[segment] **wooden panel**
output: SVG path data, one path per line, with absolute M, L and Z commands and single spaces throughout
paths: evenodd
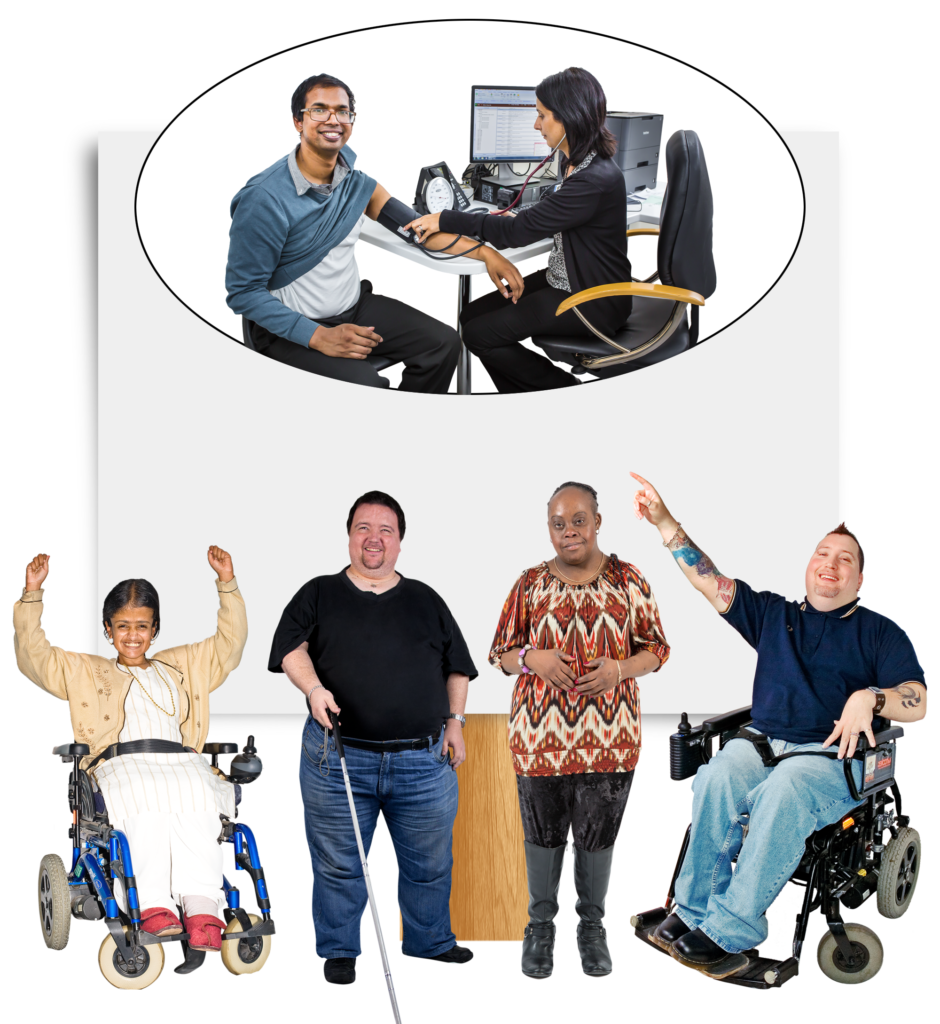
M 518 805 L 516 779 L 508 744 L 508 714 L 468 714 L 464 735 L 468 759 L 458 768 L 459 804 L 453 835 L 453 855 L 452 890 L 450 903 L 451 925 L 458 941 L 521 941 L 527 921 L 528 896 L 523 833 Z
M 528 894 L 525 864 L 524 838 L 518 806 L 516 779 L 508 744 L 508 714 L 468 714 L 464 734 L 468 758 L 457 770 L 459 789 L 459 807 L 454 828 L 452 890 L 450 905 L 452 928 L 458 941 L 503 940 L 521 940 L 527 921 Z

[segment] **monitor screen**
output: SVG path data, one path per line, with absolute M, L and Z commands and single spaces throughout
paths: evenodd
M 539 161 L 550 153 L 550 148 L 534 126 L 537 113 L 534 87 L 482 86 L 475 84 L 472 88 L 470 162 L 482 162 Z

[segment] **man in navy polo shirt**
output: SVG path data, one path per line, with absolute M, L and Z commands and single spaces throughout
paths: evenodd
M 289 154 L 251 178 L 231 201 L 230 245 L 226 273 L 227 304 L 247 321 L 251 347 L 278 361 L 321 376 L 372 387 L 389 387 L 369 356 L 383 357 L 387 364 L 404 363 L 400 391 L 446 394 L 458 360 L 461 339 L 455 329 L 400 301 L 373 293 L 370 281 L 360 281 L 354 250 L 365 216 L 377 221 L 391 194 L 372 178 L 355 168 L 355 154 L 348 145 L 356 116 L 354 94 L 342 80 L 321 73 L 304 80 L 292 95 L 291 108 L 299 143 Z M 493 248 L 444 234 L 425 244 L 483 261 L 494 284 L 506 296 L 510 295 L 502 281 L 510 282 L 514 301 L 522 292 L 522 277 L 512 264 Z M 379 114 L 400 113 L 404 108 L 420 119 L 422 110 L 391 94 Z
M 873 745 L 873 715 L 904 723 L 925 717 L 926 682 L 909 638 L 893 621 L 858 605 L 865 557 L 854 535 L 842 524 L 820 541 L 805 572 L 806 597 L 799 603 L 769 592 L 756 592 L 745 582 L 724 576 L 671 515 L 653 486 L 637 474 L 631 474 L 643 486 L 634 496 L 634 514 L 654 524 L 688 579 L 758 653 L 752 700 L 753 730 L 769 737 L 773 753 L 822 750 L 838 742 L 838 759 L 816 757 L 792 758 L 766 769 L 751 742 L 734 738 L 695 775 L 691 839 L 675 888 L 676 909 L 650 937 L 683 964 L 723 979 L 748 965 L 742 951 L 758 945 L 767 937 L 766 911 L 799 864 L 809 834 L 838 820 L 855 805 L 845 780 L 842 759 L 852 755 L 863 732 Z M 861 762 L 852 764 L 857 785 L 861 783 Z

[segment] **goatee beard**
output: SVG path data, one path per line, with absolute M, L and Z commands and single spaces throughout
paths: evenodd
M 814 585 L 814 591 L 815 595 L 823 598 L 830 599 L 837 597 L 840 592 L 840 588 L 827 588 L 817 584 L 818 585 Z

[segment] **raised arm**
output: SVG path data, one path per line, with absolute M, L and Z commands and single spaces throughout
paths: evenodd
M 733 599 L 735 586 L 734 580 L 723 575 L 708 556 L 696 545 L 666 507 L 653 485 L 636 473 L 631 472 L 631 476 L 641 484 L 633 499 L 635 517 L 645 519 L 658 529 L 663 539 L 664 546 L 668 548 L 691 584 L 702 593 L 713 607 L 720 612 L 726 611 Z
M 38 554 L 26 567 L 26 584 L 23 596 L 14 606 L 14 643 L 18 668 L 23 674 L 41 688 L 62 699 L 68 699 L 68 684 L 81 671 L 82 663 L 80 655 L 52 646 L 48 641 L 41 626 L 43 594 L 42 584 L 48 575 L 50 558 L 49 554 Z

